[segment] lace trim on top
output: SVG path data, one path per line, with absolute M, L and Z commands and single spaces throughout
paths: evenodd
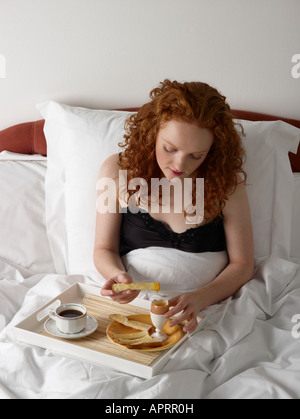
M 196 227 L 192 227 L 181 233 L 177 233 L 171 230 L 162 222 L 153 218 L 149 213 L 145 211 L 146 212 L 139 212 L 135 214 L 140 217 L 143 221 L 146 227 L 157 232 L 162 239 L 171 241 L 174 244 L 182 242 L 188 242 L 195 237 L 200 230 L 205 230 L 210 225 L 219 223 L 222 219 L 222 217 L 217 217 L 212 221 L 208 223 Z

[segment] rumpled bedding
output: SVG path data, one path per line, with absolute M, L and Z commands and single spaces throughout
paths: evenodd
M 181 345 L 158 375 L 146 380 L 107 368 L 94 366 L 87 361 L 79 361 L 47 350 L 22 343 L 15 338 L 13 327 L 37 309 L 76 282 L 97 285 L 96 281 L 89 276 L 79 275 L 38 274 L 0 258 L 0 399 L 7 399 L 191 399 L 242 398 L 287 399 L 300 397 L 300 366 L 298 330 L 294 315 L 300 313 L 300 269 L 298 263 L 272 256 L 256 264 L 254 279 L 245 285 L 232 297 L 210 307 L 202 313 L 208 317 L 203 329 L 188 339 Z

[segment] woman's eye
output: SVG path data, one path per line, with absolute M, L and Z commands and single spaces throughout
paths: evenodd
M 171 149 L 169 149 L 164 146 L 164 150 L 169 153 L 175 152 L 177 150 Z
M 203 156 L 192 156 L 194 155 L 190 156 L 195 160 L 201 160 Z

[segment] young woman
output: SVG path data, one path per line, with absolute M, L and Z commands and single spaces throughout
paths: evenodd
M 185 331 L 191 333 L 197 326 L 197 316 L 200 311 L 232 295 L 252 277 L 254 268 L 253 243 L 251 221 L 245 186 L 246 174 L 243 169 L 244 150 L 229 107 L 224 96 L 207 84 L 199 82 L 178 83 L 166 80 L 150 93 L 151 100 L 127 120 L 124 151 L 108 158 L 103 164 L 100 171 L 100 179 L 110 178 L 115 180 L 117 193 L 112 197 L 115 211 L 99 212 L 97 216 L 94 255 L 95 265 L 106 281 L 101 293 L 120 303 L 128 303 L 138 296 L 138 291 L 112 292 L 112 284 L 135 281 L 125 270 L 121 257 L 132 250 L 151 246 L 174 247 L 187 252 L 228 251 L 228 264 L 222 272 L 208 284 L 193 291 L 181 294 L 169 301 L 171 307 L 166 318 L 182 312 L 179 316 L 172 320 L 171 326 L 186 320 Z M 204 178 L 204 212 L 202 217 L 189 218 L 188 209 L 184 207 L 183 198 L 188 179 L 193 180 L 191 192 L 194 214 L 197 210 L 196 179 Z M 179 184 L 181 194 L 175 194 L 175 188 L 171 188 L 168 211 L 163 210 L 163 200 L 162 191 L 158 197 L 160 212 L 153 203 L 153 185 L 150 181 L 155 178 Z M 126 174 L 128 183 L 135 178 L 143 179 L 146 193 L 137 194 L 135 189 L 122 189 L 119 174 L 121 169 Z M 183 210 L 178 212 L 179 199 Z

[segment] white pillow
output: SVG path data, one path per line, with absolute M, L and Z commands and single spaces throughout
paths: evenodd
M 53 101 L 37 104 L 37 106 L 45 120 L 44 130 L 47 142 L 47 149 L 48 167 L 45 185 L 46 193 L 46 215 L 49 240 L 56 268 L 59 273 L 77 273 L 88 274 L 95 271 L 93 260 L 93 253 L 96 211 L 96 199 L 97 195 L 96 186 L 100 168 L 104 160 L 110 155 L 119 151 L 118 143 L 123 140 L 124 130 L 124 123 L 131 113 L 122 111 L 94 110 L 63 105 Z
M 93 253 L 95 222 L 96 184 L 100 166 L 107 156 L 118 151 L 118 144 L 123 138 L 123 123 L 130 113 L 126 112 L 95 110 L 73 107 L 50 101 L 36 105 L 46 121 L 44 129 L 47 142 L 48 156 L 48 168 L 46 178 L 46 216 L 49 239 L 57 271 L 62 273 L 95 275 L 96 271 L 93 261 Z M 292 175 L 288 158 L 288 150 L 295 151 L 299 140 L 299 130 L 287 124 L 278 122 L 257 122 L 241 121 L 245 129 L 247 135 L 244 141 L 247 153 L 248 189 L 250 203 L 252 212 L 256 257 L 264 257 L 273 253 L 286 258 L 289 251 L 292 196 L 292 188 L 290 181 Z
M 44 185 L 47 166 L 47 161 L 44 157 L 36 155 L 32 156 L 2 151 L 0 155 L 0 228 L 1 235 L 0 248 L 0 258 L 28 269 L 33 273 L 51 273 L 55 272 L 55 268 L 48 240 L 45 217 L 45 194 Z
M 190 253 L 171 248 L 150 247 L 143 249 L 137 249 L 130 252 L 122 258 L 126 271 L 131 275 L 135 282 L 160 282 L 160 290 L 158 294 L 154 291 L 144 291 L 140 293 L 139 297 L 149 299 L 154 298 L 158 295 L 162 298 L 172 298 L 180 292 L 188 292 L 199 288 L 211 282 L 225 268 L 228 263 L 227 251 L 214 252 Z
M 293 196 L 292 219 L 292 224 L 291 243 L 291 247 L 290 254 L 291 258 L 295 259 L 300 262 L 300 224 L 299 220 L 300 208 L 300 173 L 294 173 L 294 187 Z
M 288 155 L 289 150 L 296 153 L 300 139 L 300 130 L 282 121 L 255 122 L 242 120 L 242 124 L 247 138 L 243 140 L 247 155 L 245 167 L 248 177 L 246 187 L 250 205 L 253 229 L 255 257 L 260 258 L 272 255 L 288 259 L 290 250 L 292 206 L 293 198 L 293 176 Z

